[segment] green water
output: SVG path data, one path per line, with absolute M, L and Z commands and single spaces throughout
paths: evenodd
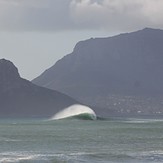
M 132 119 L 99 121 L 75 120 L 71 119 L 67 120 L 50 121 L 38 119 L 28 120 L 18 120 L 0 119 L 0 163 L 8 163 L 12 162 L 21 163 L 84 163 L 123 163 L 131 162 L 132 163 L 163 162 L 163 120 Z

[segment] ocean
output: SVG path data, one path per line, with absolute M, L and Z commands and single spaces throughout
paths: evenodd
M 163 120 L 127 118 L 122 119 L 94 120 L 96 121 L 71 119 L 59 120 L 31 119 L 0 119 L 0 163 L 155 163 L 153 162 L 162 163 L 163 161 Z

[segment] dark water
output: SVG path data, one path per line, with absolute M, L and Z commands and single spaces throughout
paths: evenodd
M 163 163 L 163 120 L 137 119 L 128 119 L 120 120 L 100 121 L 75 120 L 71 119 L 69 120 L 49 121 L 39 119 L 27 120 L 14 120 L 0 119 L 0 163 L 65 163 L 128 163 L 143 163 L 156 162 Z

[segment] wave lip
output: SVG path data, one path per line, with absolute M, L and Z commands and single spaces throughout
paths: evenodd
M 76 105 L 72 105 L 67 108 L 66 108 L 61 111 L 57 113 L 50 119 L 55 120 L 56 120 L 68 118 L 73 118 L 87 120 L 96 120 L 97 118 L 96 114 L 95 113 L 92 109 L 87 106 L 83 105 L 75 104 Z

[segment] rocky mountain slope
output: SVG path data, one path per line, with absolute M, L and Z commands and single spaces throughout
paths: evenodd
M 34 83 L 41 86 L 60 91 L 85 103 L 93 105 L 97 107 L 108 108 L 115 110 L 119 107 L 118 111 L 124 110 L 130 112 L 133 107 L 133 102 L 137 106 L 133 112 L 143 112 L 143 109 L 147 109 L 146 113 L 157 112 L 161 112 L 162 104 L 161 100 L 163 95 L 163 30 L 146 28 L 145 29 L 130 33 L 121 34 L 116 36 L 105 38 L 94 38 L 77 43 L 72 53 L 59 60 L 56 64 L 32 81 Z M 153 105 L 147 100 L 152 97 Z M 159 107 L 154 107 L 159 104 Z
M 40 87 L 35 85 L 29 81 L 21 78 L 18 72 L 18 70 L 14 65 L 13 63 L 7 60 L 1 58 L 0 63 L 0 117 L 31 117 L 29 118 L 36 117 L 49 117 L 53 116 L 56 112 L 69 106 L 78 103 L 75 100 L 57 91 L 50 90 L 46 88 Z

